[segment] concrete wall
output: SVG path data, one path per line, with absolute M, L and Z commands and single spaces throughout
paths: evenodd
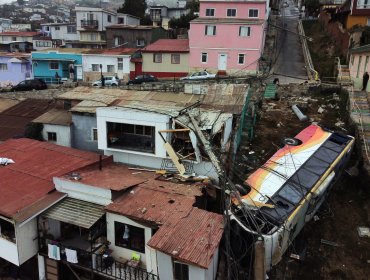
M 90 20 L 87 16 L 90 12 L 93 14 L 93 20 L 97 20 L 98 22 L 98 27 L 97 31 L 105 31 L 105 27 L 109 25 L 116 24 L 117 22 L 117 17 L 116 13 L 109 13 L 98 8 L 80 7 L 76 7 L 76 16 L 77 30 L 83 31 L 85 29 L 81 27 L 81 20 Z M 111 22 L 108 22 L 108 15 L 111 15 Z
M 48 142 L 51 142 L 58 145 L 69 147 L 71 147 L 71 127 L 69 126 L 59 125 L 43 124 L 43 128 L 42 132 L 43 140 L 48 141 L 48 136 L 48 132 L 55 132 L 57 136 L 57 140 L 56 142 L 50 141 Z
M 75 40 L 79 40 L 79 37 L 77 31 L 75 32 L 77 33 L 68 33 L 67 25 L 59 25 L 59 30 L 56 30 L 55 26 L 50 26 L 50 34 L 53 40 L 54 39 L 59 39 L 64 41 Z
M 86 115 L 72 114 L 72 123 L 73 121 L 72 130 L 72 147 L 83 150 L 92 151 L 98 151 L 98 141 L 94 141 L 93 138 L 92 129 L 97 127 L 96 115 Z
M 230 18 L 230 17 L 227 17 L 227 9 L 236 9 L 236 17 L 232 17 L 231 18 L 244 19 L 249 19 L 249 9 L 259 9 L 259 13 L 258 19 L 265 19 L 266 7 L 266 1 L 250 2 L 244 2 L 240 1 L 238 2 L 230 3 L 230 1 L 223 1 L 219 3 L 209 1 L 211 2 L 201 2 L 199 11 L 200 15 L 199 16 L 203 18 Z M 214 17 L 206 17 L 206 9 L 210 8 L 215 9 L 214 13 L 215 13 Z
M 354 83 L 354 88 L 357 89 L 362 89 L 363 76 L 366 71 L 370 74 L 370 52 L 365 52 L 363 53 L 355 53 L 351 54 L 349 61 L 350 74 L 352 79 Z M 370 82 L 368 82 L 366 91 L 370 91 Z M 367 62 L 366 64 L 366 60 L 368 60 Z
M 27 261 L 38 253 L 38 242 L 37 221 L 35 217 L 21 226 L 17 225 L 16 226 L 17 245 L 19 254 L 19 261 L 20 265 Z
M 6 63 L 7 65 L 7 71 L 1 71 L 0 74 L 0 86 L 5 85 L 10 83 L 14 85 L 19 83 L 27 78 L 30 78 L 32 75 L 31 63 L 18 63 L 10 62 L 11 57 L 1 57 L 0 55 L 0 62 L 1 64 Z M 22 66 L 22 64 L 24 65 L 26 66 Z
M 152 237 L 152 229 L 139 224 L 128 218 L 123 216 L 108 212 L 106 218 L 107 216 L 107 240 L 111 242 L 109 247 L 113 250 L 112 255 L 117 259 L 122 258 L 125 260 L 130 260 L 133 252 L 137 253 L 141 255 L 141 263 L 145 266 L 147 271 L 152 273 L 157 274 L 157 265 L 156 254 L 155 250 L 146 245 Z M 114 223 L 115 221 L 144 229 L 145 239 L 145 253 L 142 253 L 134 251 L 121 247 L 115 245 L 115 230 Z
M 18 250 L 17 244 L 12 242 L 5 239 L 0 236 L 0 258 L 2 258 L 16 265 L 19 265 L 19 261 Z M 4 220 L 8 221 L 10 220 L 6 219 Z M 0 218 L 1 220 L 1 216 Z
M 189 53 L 178 53 L 180 56 L 180 64 L 173 64 L 171 61 L 171 53 L 162 53 L 162 63 L 155 63 L 153 57 L 155 53 L 142 53 L 143 61 L 143 73 L 147 73 L 152 74 L 158 78 L 165 77 L 173 78 L 174 77 L 183 77 L 188 75 L 189 69 Z

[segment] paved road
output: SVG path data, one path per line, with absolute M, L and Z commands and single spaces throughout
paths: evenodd
M 303 54 L 299 36 L 295 33 L 298 33 L 298 28 L 299 10 L 291 0 L 284 0 L 282 4 L 280 13 L 281 15 L 277 25 L 294 32 L 294 33 L 283 30 L 278 30 L 277 49 L 277 59 L 273 67 L 274 76 L 270 79 L 279 78 L 280 83 L 301 83 L 307 80 L 307 73 L 305 67 Z

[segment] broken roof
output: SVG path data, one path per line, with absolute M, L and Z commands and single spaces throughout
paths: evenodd
M 187 215 L 176 220 L 168 220 L 153 236 L 148 243 L 149 246 L 155 249 L 165 253 L 181 261 L 202 267 L 203 268 L 208 269 L 210 263 L 220 243 L 223 233 L 223 217 L 222 215 L 210 212 L 200 209 L 194 207 Z
M 15 163 L 5 166 L 0 166 L 0 176 L 1 180 L 0 187 L 0 214 L 5 216 L 11 218 L 24 209 L 45 198 L 46 195 L 54 190 L 54 185 L 51 179 L 55 176 L 60 176 L 74 170 L 91 164 L 99 160 L 98 155 L 94 153 L 81 151 L 74 149 L 24 138 L 22 139 L 12 139 L 0 144 L 0 156 L 12 159 Z
M 24 135 L 25 127 L 29 123 L 34 119 L 46 112 L 54 106 L 51 100 L 41 99 L 27 99 L 7 109 L 0 113 L 0 140 L 4 141 L 10 138 L 22 136 Z
M 33 120 L 33 122 L 38 123 L 48 124 L 59 125 L 68 126 L 72 124 L 72 117 L 71 112 L 65 111 L 67 110 L 57 109 L 53 108 L 47 112 L 37 118 Z

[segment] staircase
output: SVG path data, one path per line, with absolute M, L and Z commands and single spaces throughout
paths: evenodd
M 361 145 L 361 150 L 363 157 L 364 168 L 367 170 L 368 174 L 370 174 L 370 110 L 369 101 L 367 97 L 367 91 L 355 91 L 351 87 L 350 94 L 351 92 L 350 99 L 350 113 L 352 121 L 357 125 L 358 131 L 358 135 Z
M 349 66 L 347 65 L 342 65 L 338 63 L 337 69 L 338 73 L 337 79 L 337 83 L 343 85 L 352 85 L 352 80 L 350 74 Z

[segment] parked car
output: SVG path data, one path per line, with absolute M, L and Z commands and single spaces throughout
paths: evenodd
M 216 74 L 212 74 L 207 72 L 208 71 L 203 71 L 199 72 L 196 72 L 192 74 L 189 76 L 180 78 L 180 80 L 189 80 L 206 79 L 212 79 L 216 77 Z
M 119 78 L 115 76 L 104 76 L 105 86 L 118 86 L 120 83 Z M 91 84 L 95 87 L 100 87 L 102 85 L 101 80 L 101 79 L 97 80 Z
M 158 80 L 155 76 L 148 74 L 142 74 L 144 75 L 139 75 L 137 76 L 133 79 L 128 81 L 127 85 L 134 84 L 140 84 L 150 82 L 158 82 Z
M 47 85 L 44 80 L 38 79 L 32 79 L 28 80 L 25 80 L 12 87 L 11 86 L 11 91 L 19 91 L 36 90 L 40 90 L 47 89 Z

